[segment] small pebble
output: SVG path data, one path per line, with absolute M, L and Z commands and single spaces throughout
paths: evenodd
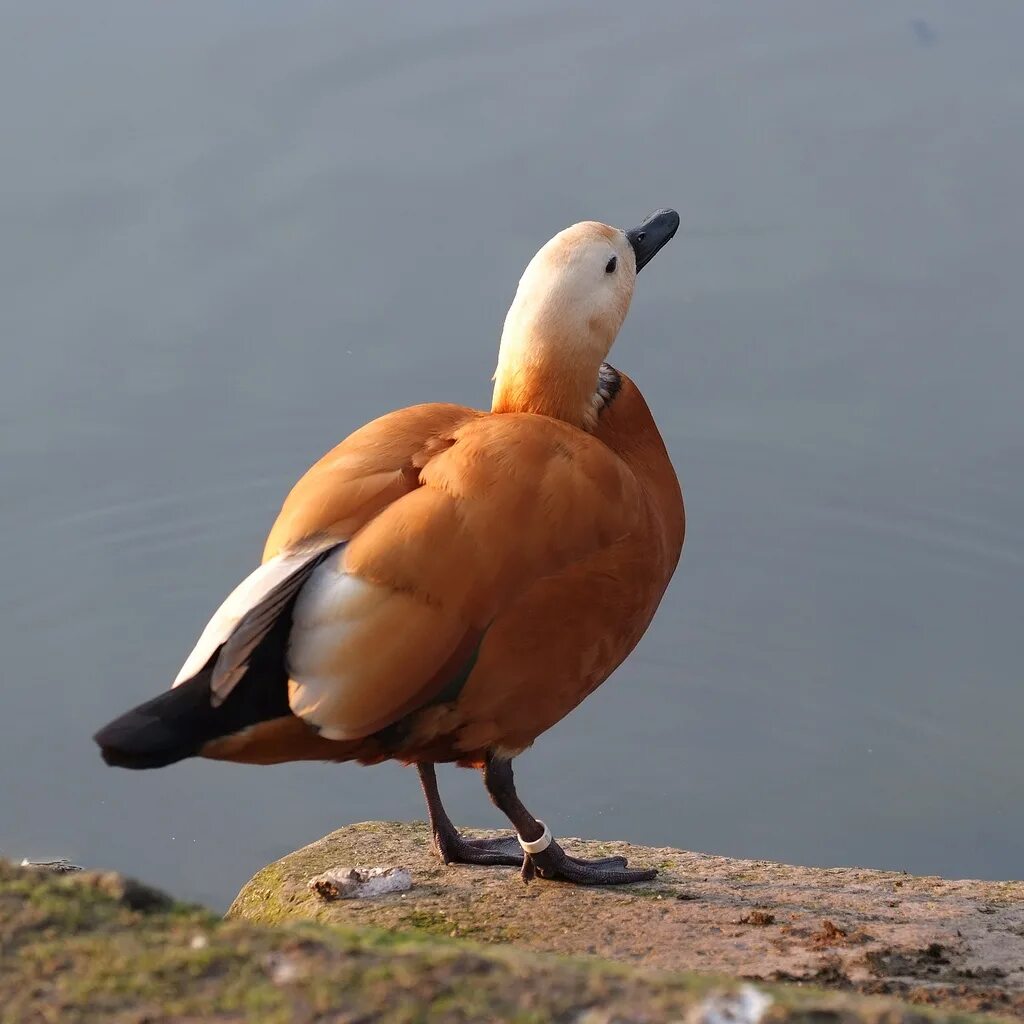
M 272 982 L 279 985 L 287 985 L 303 979 L 308 974 L 301 961 L 296 958 L 283 953 L 271 953 L 264 960 L 264 966 Z
M 743 985 L 737 992 L 714 994 L 706 998 L 695 1008 L 690 1017 L 689 1024 L 758 1024 L 772 1001 L 771 997 L 750 985 Z

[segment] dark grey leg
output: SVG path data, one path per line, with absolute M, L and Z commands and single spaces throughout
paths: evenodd
M 610 885 L 652 880 L 658 873 L 653 869 L 628 869 L 626 858 L 616 857 L 588 860 L 571 857 L 553 840 L 544 851 L 525 855 L 522 866 L 523 879 L 528 882 L 537 876 L 580 884 Z M 521 837 L 528 842 L 536 841 L 544 835 L 544 827 L 525 807 L 516 793 L 511 762 L 491 756 L 486 763 L 484 773 L 485 784 L 493 802 L 509 819 Z
M 459 863 L 465 864 L 522 866 L 524 854 L 515 835 L 483 839 L 467 839 L 458 832 L 445 811 L 440 798 L 434 765 L 430 763 L 418 763 L 417 768 L 427 805 L 435 850 L 444 864 Z

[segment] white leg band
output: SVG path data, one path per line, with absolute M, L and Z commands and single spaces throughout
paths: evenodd
M 520 844 L 525 853 L 530 854 L 535 854 L 540 853 L 547 849 L 552 843 L 552 835 L 546 824 L 542 820 L 537 823 L 543 826 L 543 832 L 540 838 L 533 841 L 526 841 L 520 835 L 518 838 Z

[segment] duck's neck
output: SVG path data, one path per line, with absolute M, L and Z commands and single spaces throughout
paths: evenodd
M 603 402 L 601 396 L 601 362 L 559 345 L 517 345 L 514 339 L 503 338 L 494 380 L 492 413 L 526 412 L 557 418 L 586 430 L 592 430 Z

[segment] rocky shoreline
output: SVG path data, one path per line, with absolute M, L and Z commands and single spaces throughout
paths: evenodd
M 808 983 L 837 990 L 897 996 L 921 1004 L 1024 1016 L 1024 882 L 959 881 L 856 868 L 820 869 L 719 857 L 677 850 L 568 839 L 567 847 L 588 857 L 624 852 L 634 864 L 659 868 L 655 882 L 616 888 L 576 887 L 540 882 L 525 887 L 514 869 L 440 865 L 431 852 L 429 834 L 424 825 L 371 822 L 345 827 L 265 868 L 243 889 L 227 913 L 256 922 L 307 919 L 328 923 L 393 928 L 462 937 L 550 953 L 582 955 L 673 971 L 704 971 L 760 981 Z M 336 866 L 401 867 L 411 872 L 414 888 L 376 900 L 325 900 L 309 888 L 308 879 Z
M 1019 883 L 956 882 L 855 869 L 808 869 L 624 845 L 633 861 L 660 867 L 658 881 L 625 889 L 579 889 L 544 882 L 525 887 L 513 869 L 443 867 L 432 858 L 425 825 L 365 823 L 347 827 L 265 868 L 243 888 L 225 920 L 119 875 L 89 871 L 64 874 L 0 863 L 0 1024 L 25 1021 L 98 1022 L 357 1022 L 512 1021 L 522 1024 L 685 1021 L 689 1024 L 883 1024 L 965 1019 L 965 1010 L 1024 1018 L 1024 887 Z M 593 855 L 614 845 L 572 840 L 574 848 Z M 369 880 L 372 898 L 348 898 Z M 345 869 L 382 869 L 370 876 Z

